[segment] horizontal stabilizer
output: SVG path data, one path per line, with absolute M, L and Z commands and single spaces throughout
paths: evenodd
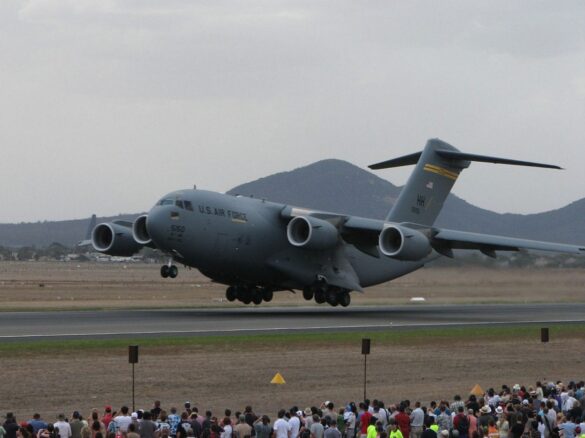
M 374 170 L 405 166 L 410 165 L 415 165 L 418 161 L 422 154 L 422 152 L 417 152 L 412 154 L 407 155 L 397 158 L 385 161 L 368 166 L 370 169 Z
M 561 167 L 554 165 L 516 160 L 494 157 L 472 154 L 449 150 L 436 150 L 435 153 L 443 158 L 451 160 L 459 160 L 481 162 L 524 166 L 557 169 L 562 169 Z

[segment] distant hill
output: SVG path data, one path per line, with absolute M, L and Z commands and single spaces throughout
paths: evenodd
M 401 188 L 363 169 L 342 160 L 329 159 L 317 162 L 291 171 L 274 174 L 233 188 L 228 193 L 246 195 L 299 206 L 379 219 L 383 219 L 398 197 Z M 524 238 L 571 243 L 585 243 L 585 198 L 572 203 L 560 209 L 542 213 L 526 215 L 514 214 L 500 214 L 473 206 L 455 195 L 450 195 L 437 221 L 437 226 L 461 230 L 512 236 Z M 80 220 L 11 224 L 0 224 L 0 246 L 47 246 L 56 241 L 69 247 L 84 238 L 89 220 Z M 138 213 L 105 218 L 98 218 L 98 222 L 116 219 L 132 220 Z

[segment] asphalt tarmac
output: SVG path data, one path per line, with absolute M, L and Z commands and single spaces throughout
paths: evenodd
M 353 331 L 399 330 L 419 328 L 477 326 L 541 325 L 574 322 L 585 322 L 585 303 L 573 304 L 455 305 L 434 306 L 430 305 L 414 305 L 391 307 L 351 307 L 347 308 L 315 307 L 302 308 L 246 307 L 236 309 L 92 311 L 58 312 L 14 312 L 0 313 L 0 342 L 48 339 L 98 339 L 177 336 L 201 336 L 235 334 L 307 332 L 311 333 Z

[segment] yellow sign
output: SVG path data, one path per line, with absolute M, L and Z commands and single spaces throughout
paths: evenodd
M 472 389 L 469 393 L 477 396 L 481 396 L 484 395 L 485 392 L 484 391 L 479 384 L 476 384 Z
M 282 375 L 278 372 L 277 372 L 273 378 L 270 383 L 273 384 L 284 384 L 286 383 Z

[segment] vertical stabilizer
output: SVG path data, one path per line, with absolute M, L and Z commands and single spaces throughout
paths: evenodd
M 446 151 L 459 152 L 456 148 L 438 139 L 430 139 L 421 153 L 409 155 L 410 162 L 399 159 L 386 162 L 371 166 L 371 168 L 381 168 L 394 167 L 398 165 L 413 164 L 416 159 L 416 166 L 402 190 L 396 203 L 390 211 L 386 219 L 388 221 L 400 223 L 405 222 L 415 223 L 423 225 L 432 225 L 438 216 L 447 197 L 459 175 L 460 171 L 469 166 L 469 161 L 458 159 L 447 159 L 440 156 L 436 151 Z
M 381 169 L 411 165 L 416 166 L 399 196 L 398 200 L 389 213 L 386 220 L 392 222 L 401 223 L 406 222 L 429 226 L 433 224 L 439 214 L 446 199 L 461 171 L 469 166 L 471 162 L 477 162 L 556 169 L 562 169 L 556 165 L 481 155 L 460 152 L 458 149 L 438 139 L 431 139 L 427 143 L 423 151 L 368 166 L 372 169 Z

